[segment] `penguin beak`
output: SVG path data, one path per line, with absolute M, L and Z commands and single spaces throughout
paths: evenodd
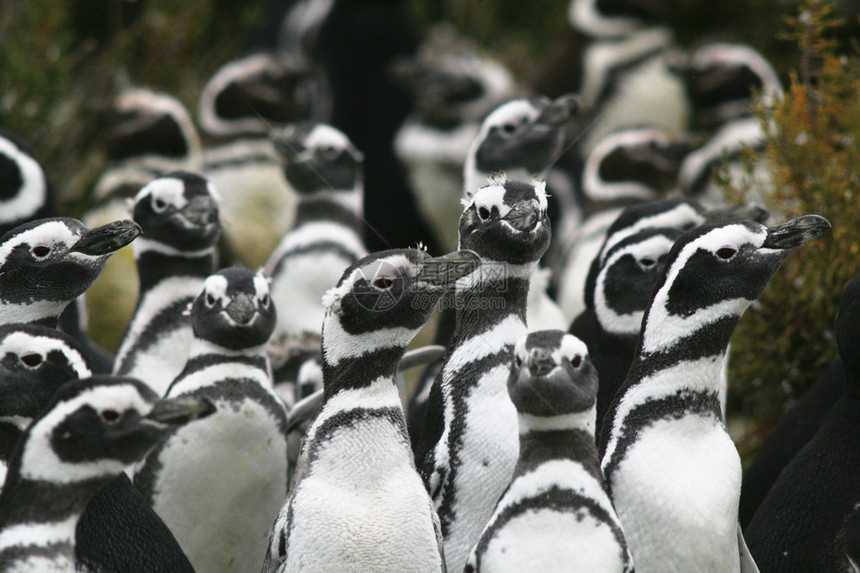
M 145 419 L 156 423 L 160 425 L 179 426 L 196 419 L 207 417 L 216 411 L 215 404 L 208 398 L 204 397 L 180 396 L 179 397 L 162 399 L 156 403 Z
M 213 198 L 207 195 L 199 195 L 194 197 L 179 211 L 183 217 L 196 226 L 205 226 L 217 224 L 217 203 Z
M 831 225 L 827 219 L 818 215 L 805 215 L 767 229 L 767 236 L 761 248 L 780 250 L 792 250 L 813 239 L 818 237 L 831 228 Z
M 141 227 L 132 220 L 117 221 L 92 229 L 88 229 L 77 243 L 72 247 L 71 251 L 90 256 L 99 256 L 110 255 L 128 244 L 143 232 Z
M 530 232 L 535 229 L 542 216 L 542 214 L 539 203 L 533 199 L 517 202 L 506 216 L 502 220 L 506 221 L 515 229 L 522 232 Z
M 582 107 L 579 99 L 576 95 L 570 94 L 566 94 L 561 96 L 544 107 L 537 119 L 536 123 L 552 127 L 561 127 L 570 121 L 575 113 Z
M 467 250 L 459 250 L 443 256 L 427 259 L 420 273 L 416 278 L 416 282 L 423 285 L 438 288 L 452 287 L 457 280 L 469 274 L 479 267 L 481 263 L 481 257 L 473 251 Z
M 538 377 L 548 375 L 556 366 L 555 362 L 553 359 L 552 354 L 543 348 L 533 348 L 528 357 L 528 366 L 529 372 L 532 377 Z
M 229 317 L 236 323 L 240 325 L 246 325 L 250 323 L 257 314 L 257 310 L 256 306 L 249 296 L 241 292 L 237 297 L 232 300 L 227 306 L 225 310 Z

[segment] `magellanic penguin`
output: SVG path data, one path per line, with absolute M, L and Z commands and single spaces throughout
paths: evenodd
M 42 414 L 28 428 L 17 445 L 0 499 L 0 566 L 5 571 L 75 571 L 75 527 L 85 507 L 99 488 L 122 472 L 125 467 L 142 457 L 170 430 L 213 411 L 211 403 L 189 398 L 161 400 L 146 386 L 136 380 L 103 376 L 68 382 L 60 388 Z
M 781 473 L 744 532 L 750 550 L 763 571 L 797 572 L 806 571 L 851 571 L 851 565 L 846 555 L 849 545 L 841 533 L 847 519 L 860 501 L 860 482 L 857 478 L 860 465 L 860 332 L 857 327 L 860 316 L 860 276 L 855 276 L 845 288 L 836 319 L 836 339 L 846 381 L 844 395 L 832 406 L 815 436 L 799 451 Z
M 507 385 L 509 394 L 518 411 L 520 451 L 512 482 L 500 499 L 469 559 L 465 572 L 470 573 L 495 573 L 528 571 L 624 573 L 633 570 L 623 533 L 611 501 L 599 463 L 595 442 L 595 410 L 598 379 L 584 342 L 562 331 L 537 331 L 519 340 L 515 348 Z
M 400 396 L 394 380 L 398 364 L 412 338 L 430 317 L 443 291 L 479 265 L 481 259 L 473 252 L 459 251 L 434 259 L 419 249 L 384 251 L 367 256 L 348 268 L 336 287 L 325 293 L 326 314 L 323 330 L 324 405 L 307 435 L 297 470 L 297 481 L 274 526 L 264 572 L 396 571 L 445 571 L 439 523 L 431 500 L 414 465 Z
M 0 237 L 0 324 L 19 322 L 41 324 L 55 328 L 63 310 L 92 284 L 100 274 L 108 258 L 119 249 L 133 241 L 141 232 L 140 226 L 131 220 L 116 221 L 90 230 L 74 218 L 50 218 L 36 220 L 19 226 Z
M 135 377 L 146 383 L 161 396 L 182 369 L 187 359 L 192 335 L 190 320 L 183 312 L 199 293 L 205 278 L 214 272 L 217 264 L 217 243 L 220 232 L 218 194 L 211 182 L 194 173 L 179 171 L 154 180 L 139 191 L 131 205 L 134 219 L 143 230 L 144 237 L 135 243 L 134 249 L 140 286 L 138 300 L 130 322 L 120 342 L 114 365 L 114 374 Z
M 32 220 L 56 216 L 51 187 L 41 164 L 33 155 L 29 145 L 7 130 L 0 129 L 0 237 L 17 226 Z
M 501 494 L 509 483 L 517 460 L 519 444 L 516 411 L 507 393 L 506 384 L 514 345 L 526 332 L 526 307 L 531 278 L 551 239 L 544 186 L 541 182 L 527 183 L 497 177 L 472 196 L 460 219 L 460 248 L 473 250 L 481 256 L 483 264 L 477 271 L 457 282 L 452 302 L 456 318 L 454 334 L 443 360 L 440 374 L 431 387 L 421 436 L 415 445 L 416 459 L 441 520 L 447 566 L 450 571 L 461 570 Z
M 449 24 L 440 24 L 433 28 L 415 56 L 397 62 L 394 71 L 396 79 L 411 94 L 414 109 L 397 131 L 394 142 L 395 152 L 407 171 L 411 189 L 421 213 L 431 227 L 443 248 L 452 250 L 457 244 L 457 226 L 453 224 L 462 212 L 460 202 L 464 185 L 463 170 L 469 150 L 478 134 L 483 120 L 494 109 L 516 96 L 517 89 L 512 73 L 455 31 Z
M 188 363 L 168 389 L 167 398 L 209 399 L 215 406 L 215 413 L 197 424 L 175 429 L 135 469 L 134 484 L 173 532 L 197 571 L 258 571 L 262 565 L 271 526 L 287 493 L 287 455 L 286 408 L 274 391 L 265 347 L 275 325 L 276 314 L 265 277 L 243 268 L 229 268 L 208 277 L 190 309 L 193 337 Z
M 254 53 L 226 63 L 208 81 L 201 94 L 198 119 L 201 131 L 217 140 L 203 150 L 203 172 L 222 194 L 221 210 L 225 237 L 244 265 L 254 269 L 262 264 L 283 235 L 289 228 L 294 216 L 296 197 L 284 180 L 280 158 L 269 136 L 270 132 L 289 123 L 310 117 L 310 94 L 302 87 L 309 77 L 305 65 L 290 58 L 280 58 L 270 53 Z
M 642 322 L 641 340 L 626 380 L 609 409 L 599 439 L 601 464 L 636 567 L 640 571 L 746 571 L 750 566 L 737 518 L 741 475 L 740 457 L 727 431 L 719 401 L 720 376 L 729 339 L 741 315 L 759 295 L 790 251 L 830 229 L 827 220 L 816 215 L 806 215 L 769 229 L 752 221 L 700 225 L 677 240 L 667 258 L 665 276 L 656 284 L 653 296 Z

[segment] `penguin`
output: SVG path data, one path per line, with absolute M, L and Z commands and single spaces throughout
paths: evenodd
M 841 533 L 847 519 L 860 502 L 860 484 L 856 478 L 860 464 L 860 424 L 858 420 L 860 405 L 860 337 L 857 331 L 857 322 L 860 317 L 860 276 L 855 276 L 845 287 L 836 318 L 836 340 L 845 376 L 845 393 L 830 409 L 814 437 L 796 454 L 780 474 L 744 531 L 750 551 L 763 571 L 850 571 L 852 566 L 846 554 L 850 547 Z
M 75 569 L 75 528 L 86 505 L 103 485 L 123 472 L 124 468 L 146 454 L 170 429 L 212 412 L 211 403 L 191 398 L 161 400 L 147 387 L 136 380 L 103 376 L 71 381 L 59 388 L 43 412 L 27 429 L 16 446 L 0 501 L 0 566 L 5 571 L 70 571 Z
M 319 337 L 324 315 L 321 296 L 337 282 L 346 268 L 367 254 L 362 238 L 363 156 L 342 132 L 328 125 L 311 122 L 299 122 L 291 125 L 273 135 L 276 146 L 283 158 L 286 179 L 299 198 L 294 224 L 270 255 L 264 268 L 271 281 L 272 297 L 276 306 L 291 311 L 279 313 L 274 339 L 295 339 L 307 333 Z
M 508 393 L 518 412 L 520 452 L 512 481 L 501 497 L 470 557 L 465 570 L 469 573 L 514 571 L 625 572 L 633 570 L 622 529 L 612 504 L 599 463 L 595 442 L 595 412 L 598 378 L 585 344 L 574 336 L 561 331 L 530 332 L 516 343 L 507 384 Z
M 15 227 L 32 220 L 58 216 L 54 205 L 53 192 L 41 163 L 35 158 L 29 145 L 11 132 L 0 127 L 0 236 L 4 235 Z
M 607 230 L 626 207 L 665 198 L 675 186 L 682 159 L 689 150 L 689 143 L 682 137 L 671 137 L 663 130 L 653 127 L 638 127 L 619 130 L 604 137 L 586 157 L 580 175 L 581 202 L 584 212 L 581 224 L 562 244 L 555 266 L 557 301 L 570 321 L 583 311 L 584 282 L 592 261 L 606 236 Z
M 212 401 L 216 411 L 204 421 L 174 430 L 135 467 L 134 484 L 170 528 L 197 571 L 255 571 L 261 568 L 271 526 L 287 494 L 287 409 L 272 388 L 271 372 L 265 349 L 277 317 L 265 277 L 244 268 L 228 268 L 208 277 L 190 309 L 193 337 L 189 359 L 180 375 L 172 382 L 166 394 L 168 398 L 190 398 Z
M 602 467 L 636 567 L 640 571 L 752 571 L 737 518 L 741 478 L 740 457 L 727 431 L 719 400 L 720 374 L 731 334 L 744 311 L 753 303 L 792 250 L 824 233 L 831 225 L 818 215 L 807 215 L 770 228 L 750 220 L 706 224 L 684 234 L 675 242 L 666 260 L 664 276 L 658 281 L 642 321 L 640 340 L 631 368 L 608 411 L 598 441 Z
M 62 311 L 87 289 L 100 274 L 107 260 L 113 253 L 133 241 L 141 232 L 141 227 L 131 220 L 115 221 L 99 227 L 89 229 L 78 219 L 57 217 L 37 220 L 22 224 L 0 237 L 0 324 L 19 322 L 40 324 L 56 328 Z
M 274 526 L 263 572 L 395 571 L 446 571 L 438 520 L 430 498 L 413 462 L 400 396 L 393 377 L 409 343 L 431 315 L 442 293 L 480 265 L 480 258 L 472 251 L 458 251 L 436 259 L 417 249 L 397 249 L 370 254 L 346 269 L 339 283 L 325 294 L 326 315 L 322 332 L 322 350 L 324 383 L 323 406 L 308 432 L 296 473 L 296 483 Z
M 441 246 L 446 249 L 454 249 L 457 243 L 457 226 L 450 224 L 459 218 L 461 211 L 460 199 L 464 185 L 463 170 L 471 145 L 478 135 L 482 121 L 490 112 L 516 96 L 519 89 L 510 71 L 465 38 L 459 36 L 449 24 L 438 24 L 432 28 L 415 56 L 398 61 L 394 68 L 395 79 L 410 93 L 414 109 L 397 131 L 394 142 L 395 153 L 407 171 L 411 190 L 422 215 L 431 227 Z
M 121 338 L 114 365 L 113 374 L 138 378 L 162 395 L 184 366 L 188 355 L 192 334 L 189 317 L 182 313 L 199 293 L 205 279 L 216 270 L 217 262 L 217 241 L 220 233 L 219 197 L 213 184 L 203 177 L 190 172 L 178 171 L 152 181 L 138 192 L 131 205 L 133 217 L 143 230 L 144 237 L 135 243 L 134 250 L 140 287 L 138 298 L 131 320 Z
M 240 263 L 252 269 L 260 266 L 290 226 L 295 215 L 296 195 L 285 181 L 281 166 L 281 159 L 269 136 L 271 132 L 292 122 L 310 117 L 310 95 L 304 86 L 309 79 L 305 65 L 288 58 L 280 58 L 271 53 L 256 52 L 225 63 L 211 78 L 201 92 L 198 120 L 202 132 L 216 139 L 203 150 L 203 173 L 222 194 L 221 214 L 225 236 Z
M 526 332 L 526 306 L 531 278 L 550 241 L 550 228 L 544 184 L 509 180 L 500 174 L 472 196 L 460 218 L 460 248 L 474 250 L 484 261 L 479 269 L 457 283 L 451 303 L 457 318 L 454 333 L 443 359 L 440 373 L 431 386 L 421 435 L 415 446 L 415 457 L 440 518 L 448 570 L 459 571 L 464 567 L 472 546 L 476 543 L 499 498 L 513 475 L 519 448 L 515 409 L 507 394 L 508 365 L 514 345 Z

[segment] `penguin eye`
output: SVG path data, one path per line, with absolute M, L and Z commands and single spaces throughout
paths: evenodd
M 47 246 L 43 245 L 36 245 L 31 251 L 34 257 L 38 259 L 43 259 L 47 257 L 51 252 L 51 248 Z
M 523 363 L 523 361 L 521 357 L 520 356 L 516 356 L 514 361 L 517 368 L 521 368 Z
M 263 308 L 268 308 L 270 304 L 270 296 L 267 294 L 263 295 L 263 296 L 260 301 Z
M 384 290 L 388 289 L 394 284 L 394 280 L 389 278 L 378 278 L 373 281 L 373 286 L 379 289 Z
M 167 202 L 161 198 L 155 197 L 153 200 L 153 208 L 155 212 L 160 213 L 165 211 L 167 207 Z
M 479 218 L 483 221 L 485 221 L 490 218 L 491 214 L 490 210 L 487 208 L 482 206 L 478 210 L 478 214 Z
M 324 146 L 320 151 L 323 157 L 327 160 L 333 160 L 339 155 L 339 151 L 336 147 L 332 146 Z
M 723 260 L 728 260 L 732 258 L 736 254 L 737 250 L 733 248 L 729 247 L 724 247 L 719 249 L 716 253 L 719 258 Z
M 101 412 L 101 416 L 104 421 L 110 424 L 114 423 L 119 419 L 120 415 L 117 411 L 108 409 Z
M 655 260 L 647 258 L 639 259 L 639 263 L 642 267 L 647 269 L 653 267 L 656 262 Z
M 501 126 L 501 130 L 505 133 L 510 135 L 514 133 L 515 132 L 517 127 L 516 124 L 512 123 L 506 123 Z
M 575 355 L 571 360 L 571 365 L 573 368 L 577 368 L 581 365 L 582 361 L 582 359 L 580 355 Z
M 22 355 L 20 358 L 21 363 L 28 368 L 35 368 L 43 362 L 43 358 L 40 354 L 34 353 Z
M 210 308 L 214 307 L 216 302 L 215 298 L 211 293 L 207 293 L 205 300 L 206 306 Z

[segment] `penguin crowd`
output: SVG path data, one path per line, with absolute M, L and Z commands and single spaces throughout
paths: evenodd
M 83 572 L 313 573 L 376 572 L 718 573 L 860 571 L 860 275 L 845 286 L 835 324 L 839 359 L 776 428 L 746 473 L 726 424 L 727 355 L 735 327 L 793 251 L 829 232 L 829 220 L 773 203 L 767 162 L 756 164 L 747 203 L 729 205 L 711 177 L 724 160 L 732 177 L 745 177 L 739 150 L 764 145 L 754 106 L 782 95 L 778 75 L 751 46 L 714 42 L 684 52 L 661 20 L 661 3 L 570 0 L 569 32 L 580 38 L 569 85 L 554 93 L 540 93 L 449 28 L 436 30 L 422 47 L 407 33 L 391 38 L 375 33 L 409 19 L 401 3 L 298 0 L 279 16 L 281 31 L 272 45 L 223 64 L 203 89 L 196 121 L 180 98 L 139 85 L 116 96 L 103 142 L 112 164 L 101 174 L 79 219 L 60 212 L 49 174 L 21 136 L 0 129 L 0 573 Z M 109 282 L 129 300 L 129 315 L 114 353 L 99 346 L 87 330 L 86 314 L 110 312 L 95 292 Z M 126 267 L 110 264 L 126 246 Z

